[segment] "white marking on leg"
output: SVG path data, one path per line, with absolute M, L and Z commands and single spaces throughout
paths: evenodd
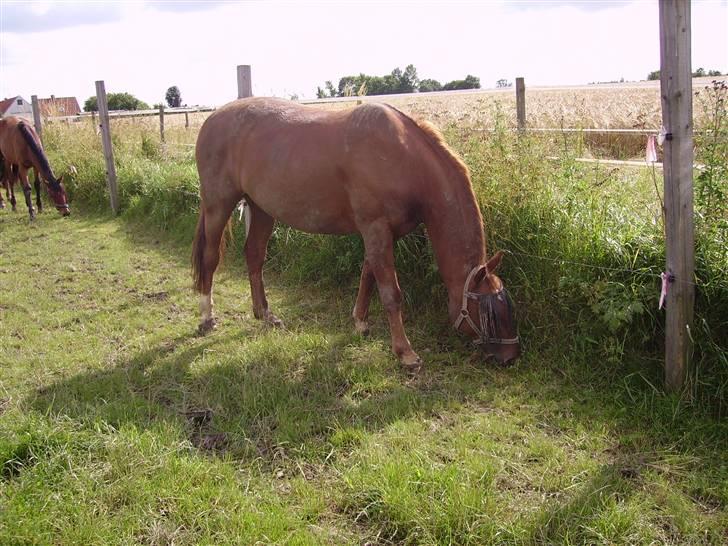
M 213 303 L 212 294 L 200 294 L 200 302 L 199 304 L 201 316 L 201 322 L 204 323 L 212 318 L 212 311 Z

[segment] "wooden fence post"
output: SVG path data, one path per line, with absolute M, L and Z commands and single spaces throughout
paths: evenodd
M 189 128 L 189 119 L 188 112 L 185 112 L 185 128 Z
M 104 81 L 96 81 L 97 106 L 99 113 L 99 121 L 106 164 L 107 180 L 109 189 L 111 209 L 114 215 L 118 214 L 118 198 L 117 181 L 113 153 L 109 122 L 108 104 L 105 89 Z
M 32 95 L 31 100 L 34 122 L 34 127 L 36 132 L 42 141 L 42 121 L 39 103 L 37 95 Z
M 516 77 L 516 99 L 517 121 L 518 130 L 524 130 L 526 123 L 525 94 L 525 85 L 523 77 Z
M 160 103 L 159 107 L 160 129 L 160 138 L 162 143 L 166 142 L 165 141 L 164 128 L 164 105 Z
M 690 0 L 664 0 L 659 2 L 660 44 L 661 62 L 660 66 L 662 115 L 665 134 L 663 163 L 666 246 L 666 272 L 669 280 L 666 301 L 665 384 L 668 390 L 676 391 L 682 388 L 686 376 L 692 347 L 691 332 L 693 321 L 695 291 L 694 284 L 693 154 Z
M 238 98 L 252 97 L 252 88 L 251 69 L 250 65 L 237 65 L 237 72 Z

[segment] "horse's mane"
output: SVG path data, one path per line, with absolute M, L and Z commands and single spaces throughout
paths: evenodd
M 428 121 L 423 119 L 414 118 L 404 113 L 391 105 L 386 105 L 411 122 L 423 132 L 434 151 L 440 153 L 449 160 L 456 169 L 470 181 L 470 173 L 469 169 L 460 156 L 449 147 L 440 131 L 435 125 Z

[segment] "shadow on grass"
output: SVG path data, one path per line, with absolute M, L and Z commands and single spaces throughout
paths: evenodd
M 703 462 L 720 453 L 720 442 L 726 438 L 726 426 L 684 407 L 676 397 L 665 396 L 651 385 L 656 377 L 628 371 L 629 365 L 609 367 L 572 357 L 561 339 L 539 339 L 532 341 L 532 350 L 518 367 L 502 371 L 485 365 L 464 349 L 464 343 L 445 333 L 448 326 L 427 313 L 408 319 L 408 328 L 418 349 L 432 349 L 424 355 L 429 365 L 418 379 L 410 380 L 400 372 L 389 351 L 385 325 L 375 329 L 374 339 L 362 339 L 349 333 L 348 305 L 338 300 L 344 291 L 322 294 L 311 288 L 306 296 L 298 290 L 277 290 L 277 304 L 292 329 L 281 332 L 263 329 L 250 319 L 236 323 L 228 318 L 217 331 L 201 339 L 191 332 L 164 339 L 152 332 L 149 347 L 117 358 L 108 368 L 87 370 L 44 387 L 26 399 L 26 405 L 45 414 L 68 417 L 89 427 L 104 423 L 118 429 L 129 425 L 145 431 L 167 426 L 177 431 L 180 438 L 211 454 L 274 466 L 286 460 L 325 462 L 336 447 L 345 453 L 354 449 L 365 434 L 381 431 L 399 420 L 428 418 L 469 405 L 496 405 L 517 416 L 528 412 L 527 426 L 543 425 L 556 435 L 569 435 L 576 429 L 614 435 L 614 448 L 625 455 L 624 463 L 604 465 L 579 487 L 557 499 L 542 502 L 529 525 L 531 542 L 555 542 L 566 530 L 577 528 L 607 510 L 610 501 L 635 489 L 623 472 L 632 466 L 630 457 L 647 452 L 678 452 Z M 181 246 L 167 245 L 162 235 L 121 224 L 128 240 L 185 267 L 188 262 Z M 707 484 L 725 474 L 716 466 L 696 464 L 691 470 Z M 105 219 L 80 220 L 82 228 Z M 132 306 L 124 304 L 118 313 L 132 313 Z M 243 269 L 234 267 L 234 275 L 244 279 Z M 722 507 L 725 500 L 719 497 L 715 502 Z

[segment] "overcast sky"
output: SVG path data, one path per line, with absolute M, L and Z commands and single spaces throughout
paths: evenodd
M 0 0 L 0 98 L 14 96 L 76 96 L 81 104 L 95 93 L 94 80 L 105 79 L 107 92 L 129 92 L 150 104 L 162 102 L 168 86 L 177 85 L 186 104 L 220 105 L 236 97 L 236 65 L 251 64 L 254 95 L 315 97 L 316 87 L 350 74 L 382 75 L 414 63 L 420 78 L 432 78 L 444 83 L 471 74 L 479 77 L 483 87 L 493 87 L 497 79 L 524 76 L 528 85 L 584 84 L 596 81 L 643 80 L 650 71 L 659 69 L 658 3 L 653 0 L 619 1 L 368 1 L 302 1 L 168 2 L 146 1 L 102 2 L 39 2 Z M 700 0 L 692 2 L 692 66 L 728 72 L 728 0 Z

